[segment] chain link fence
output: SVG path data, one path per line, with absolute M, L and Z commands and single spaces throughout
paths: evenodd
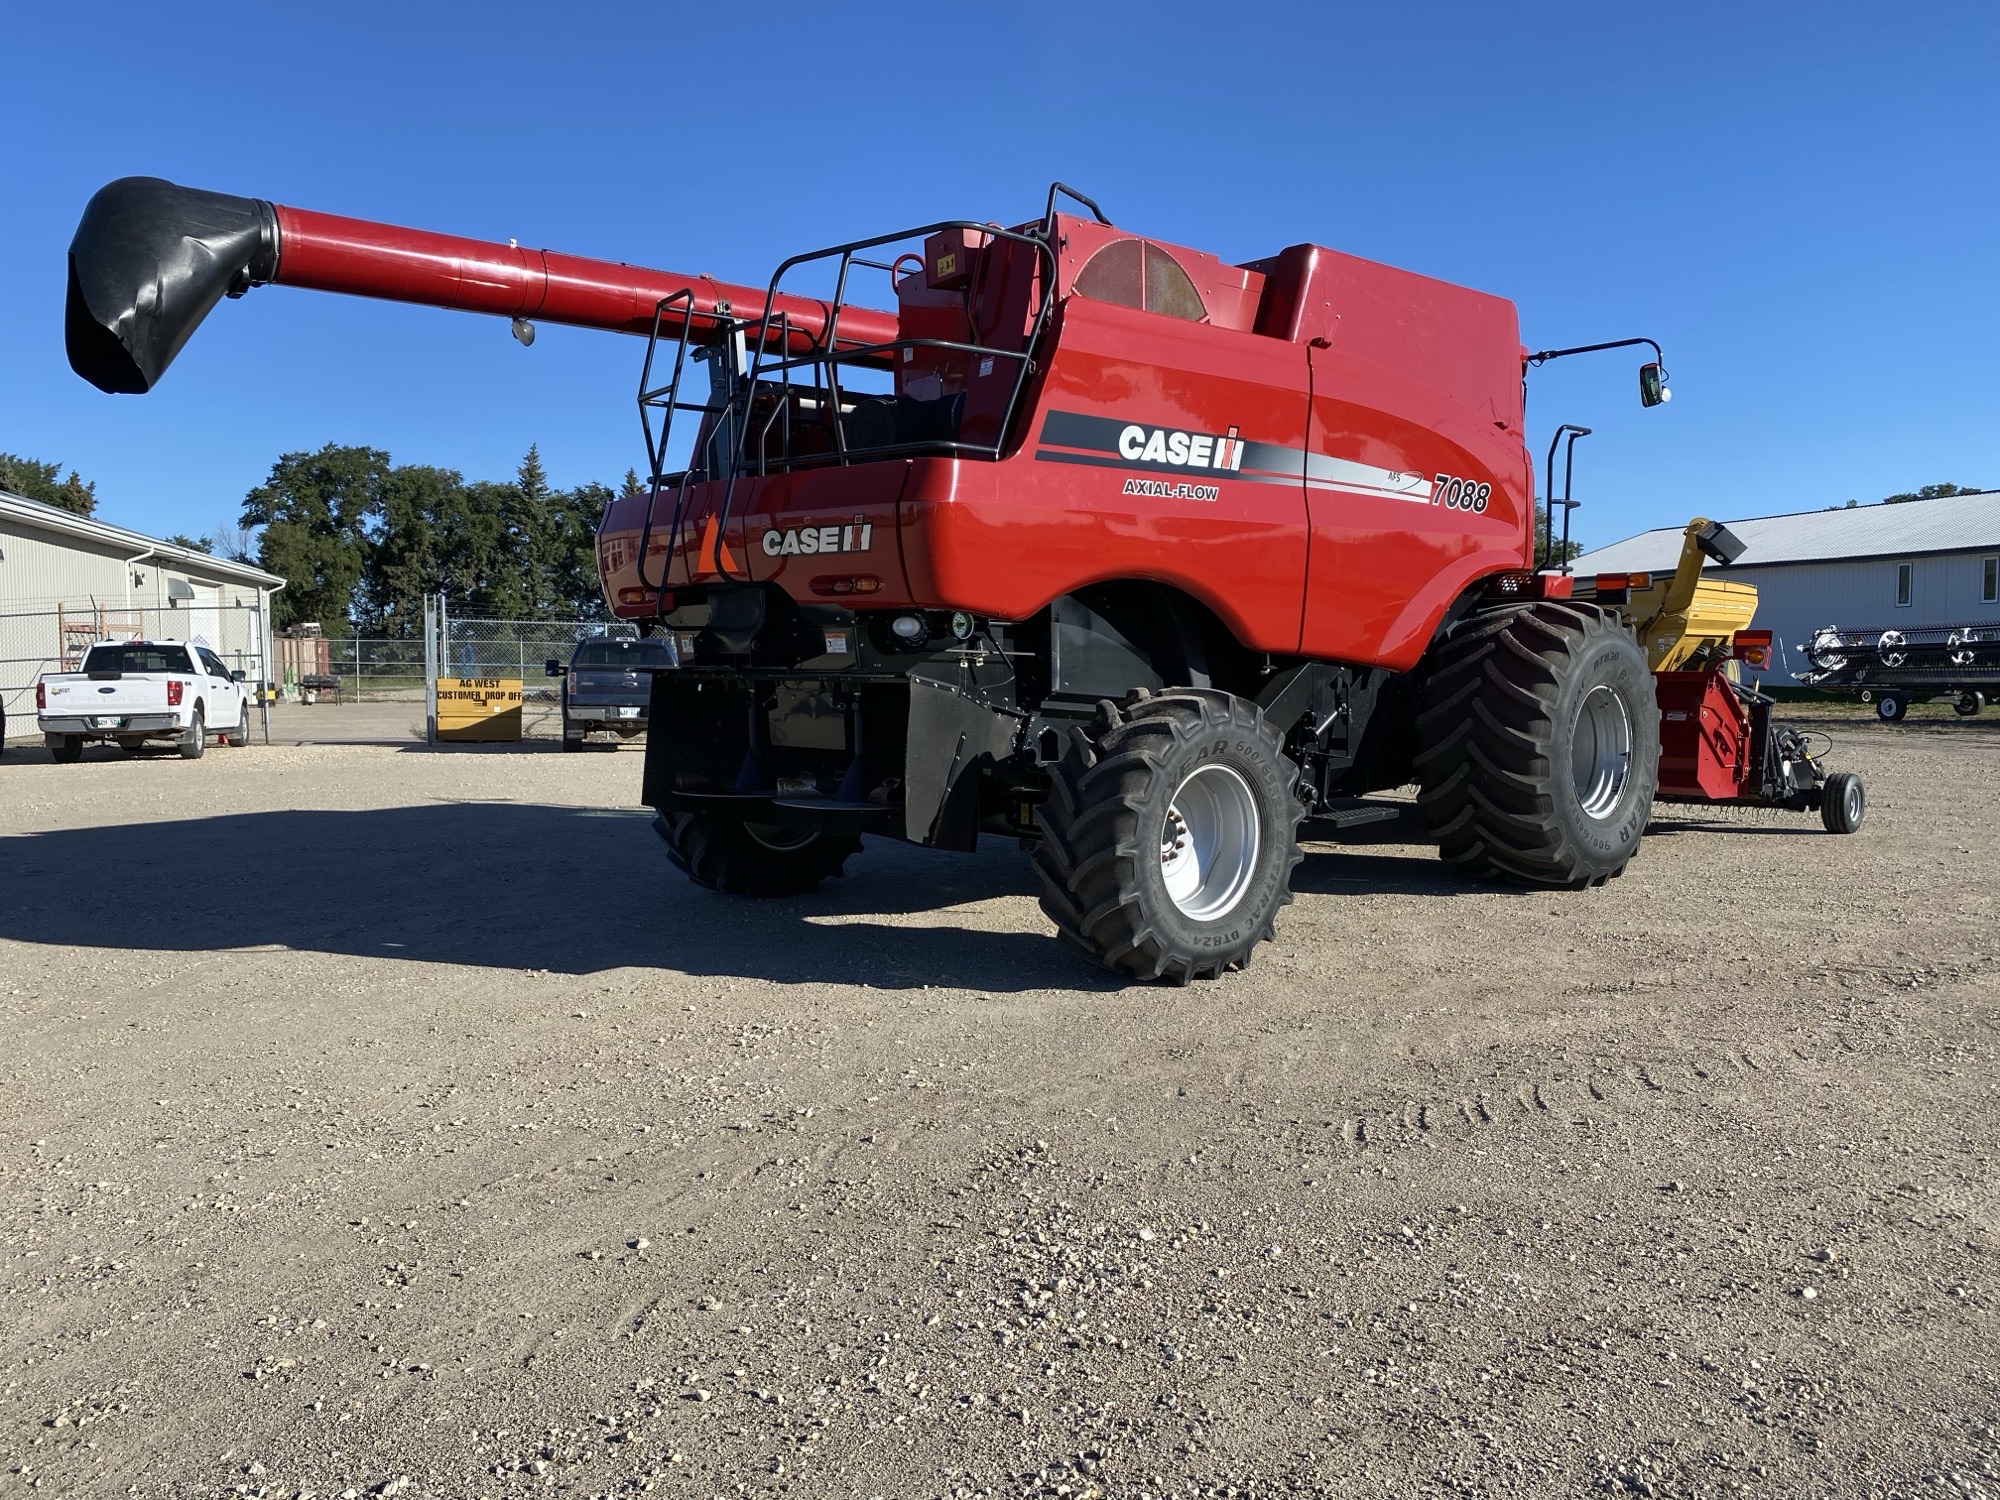
M 328 701 L 336 704 L 378 702 L 421 704 L 426 701 L 427 667 L 426 643 L 420 638 L 403 639 L 325 636 L 309 630 L 279 632 L 274 647 L 280 697 L 305 705 Z
M 430 679 L 519 680 L 522 692 L 522 721 L 524 738 L 561 740 L 562 677 L 547 675 L 546 665 L 551 659 L 566 667 L 578 643 L 590 639 L 637 638 L 637 626 L 627 621 L 462 619 L 451 614 L 448 603 L 434 600 L 428 629 L 434 646 Z

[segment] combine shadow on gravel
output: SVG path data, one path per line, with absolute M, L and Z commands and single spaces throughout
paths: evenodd
M 892 988 L 944 985 L 1007 992 L 1091 983 L 1097 976 L 1047 931 L 993 931 L 991 914 L 956 921 L 947 908 L 1034 890 L 1029 864 L 1009 845 L 966 857 L 871 841 L 840 878 L 809 898 L 750 902 L 697 888 L 670 865 L 646 813 L 493 802 L 442 803 L 382 810 L 263 812 L 212 818 L 71 829 L 0 839 L 0 936 L 26 943 L 189 951 L 276 946 L 309 954 L 370 956 L 507 969 L 583 973 L 634 966 L 798 982 L 864 983 Z
M 599 810 L 499 802 L 441 802 L 386 810 L 273 812 L 72 829 L 0 839 L 0 937 L 36 944 L 188 951 L 275 946 L 308 954 L 384 957 L 502 969 L 587 973 L 632 966 L 800 983 L 862 983 L 891 988 L 939 985 L 1009 992 L 1056 987 L 1115 989 L 1121 984 L 1066 949 L 1032 908 L 953 910 L 1001 898 L 1032 898 L 1040 889 L 1026 856 L 999 840 L 974 855 L 946 854 L 871 839 L 844 876 L 806 898 L 763 901 L 726 897 L 694 886 L 670 865 L 644 810 Z M 1431 856 L 1321 848 L 1309 851 L 1294 880 L 1301 893 L 1461 894 L 1479 888 L 1451 878 Z M 79 901 L 79 871 L 103 895 Z M 172 893 L 201 890 L 193 909 Z M 1034 929 L 994 930 L 1028 916 Z

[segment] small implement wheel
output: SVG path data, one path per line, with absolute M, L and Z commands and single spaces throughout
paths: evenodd
M 196 707 L 187 731 L 182 735 L 178 743 L 179 753 L 183 759 L 192 760 L 201 758 L 205 751 L 207 735 L 202 711 Z
M 1822 789 L 1821 815 L 1824 826 L 1830 832 L 1838 834 L 1852 834 L 1862 825 L 1866 810 L 1865 792 L 1861 778 L 1853 772 L 1837 772 L 1828 778 Z
M 247 699 L 241 707 L 237 727 L 223 736 L 223 742 L 230 747 L 239 748 L 248 746 L 250 738 L 250 718 Z
M 1042 835 L 1034 858 L 1045 887 L 1041 905 L 1066 941 L 1112 972 L 1182 984 L 1246 965 L 1257 944 L 1272 937 L 1276 912 L 1291 901 L 1290 874 L 1299 861 L 1297 772 L 1274 729 L 1251 702 L 1217 690 L 1177 688 L 1159 694 L 1135 693 L 1119 706 L 1104 700 L 1092 725 L 1072 727 L 1065 755 L 1050 767 L 1051 795 L 1036 812 Z
M 845 861 L 860 850 L 860 838 L 713 817 L 705 814 L 659 813 L 653 827 L 666 844 L 670 860 L 697 884 L 730 894 L 761 897 L 811 893 L 825 879 L 842 874 Z
M 1909 705 L 1908 700 L 1899 693 L 1884 692 L 1875 700 L 1875 709 L 1878 719 L 1884 722 L 1900 722 L 1906 717 Z
M 81 735 L 64 735 L 56 738 L 50 742 L 49 747 L 53 761 L 58 764 L 75 764 L 82 760 L 85 741 Z
M 1954 712 L 1961 716 L 1968 717 L 1978 714 L 1985 705 L 1984 694 L 1976 691 L 1967 691 L 1960 694 L 1954 702 Z
M 1623 872 L 1648 822 L 1657 780 L 1659 719 L 1652 679 L 1637 641 L 1615 618 L 1592 607 L 1551 601 L 1471 619 L 1436 649 L 1417 718 L 1419 806 L 1446 862 L 1477 878 L 1505 878 L 1529 884 L 1573 888 L 1599 885 Z

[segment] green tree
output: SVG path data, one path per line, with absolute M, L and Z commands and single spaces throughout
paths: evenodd
M 241 525 L 262 528 L 258 541 L 258 565 L 288 580 L 273 602 L 274 625 L 316 622 L 331 635 L 352 630 L 357 597 L 373 541 L 371 530 L 379 525 L 390 468 L 389 456 L 380 450 L 330 444 L 316 452 L 283 454 L 265 483 L 245 495 Z
M 565 491 L 551 488 L 536 446 L 531 445 L 510 485 L 472 485 L 473 510 L 483 517 L 496 509 L 501 517 L 505 564 L 487 570 L 482 607 L 500 618 L 541 619 L 598 618 L 605 613 L 597 580 L 595 542 L 597 526 L 613 495 L 608 487 L 593 482 Z
M 47 463 L 0 451 L 0 488 L 87 518 L 94 513 L 97 504 L 94 482 L 84 482 L 73 468 L 65 480 L 58 481 L 61 464 Z
M 557 616 L 593 620 L 608 617 L 597 568 L 596 533 L 604 514 L 615 497 L 606 485 L 588 483 L 552 496 L 557 537 L 554 603 Z
M 206 554 L 213 554 L 213 544 L 209 538 L 190 538 L 178 532 L 162 538 L 167 544 Z
M 464 599 L 468 589 L 463 567 L 465 482 L 456 471 L 414 465 L 394 466 L 385 479 L 363 570 L 356 614 L 367 633 L 402 638 L 418 631 L 425 594 L 441 593 Z
M 1914 492 L 1904 492 L 1884 497 L 1882 503 L 1887 504 L 1905 503 L 1964 494 L 1982 493 L 1978 487 L 1964 487 L 1947 482 L 1927 485 Z

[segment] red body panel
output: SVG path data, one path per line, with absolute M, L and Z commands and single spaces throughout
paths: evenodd
M 692 338 L 714 334 L 713 316 L 724 306 L 740 317 L 760 313 L 765 304 L 765 290 L 559 253 L 488 242 L 275 205 L 280 237 L 279 284 L 643 335 L 650 333 L 657 304 L 682 290 L 693 293 Z M 881 343 L 896 337 L 896 315 L 850 306 L 841 310 L 841 346 Z M 779 296 L 772 311 L 787 314 L 801 335 L 818 336 L 826 328 L 827 306 L 811 299 Z
M 1726 802 L 1743 798 L 1757 780 L 1753 726 L 1741 702 L 1719 670 L 1655 673 L 1654 679 L 1661 716 L 1661 746 L 1658 788 L 1660 795 Z
M 1244 269 L 1166 245 L 1213 315 L 1203 323 L 1074 295 L 1068 279 L 1121 232 L 1063 219 L 1058 312 L 1046 328 L 1010 450 L 998 461 L 923 459 L 868 463 L 737 481 L 727 542 L 735 573 L 775 582 L 800 599 L 822 598 L 833 577 L 868 573 L 882 583 L 870 605 L 913 604 L 1018 619 L 1093 581 L 1138 578 L 1170 584 L 1203 602 L 1251 649 L 1407 669 L 1417 662 L 1449 604 L 1482 577 L 1529 566 L 1533 475 L 1521 436 L 1521 348 L 1510 302 L 1311 246 Z M 654 609 L 633 565 L 646 502 L 634 496 L 611 507 L 599 535 L 607 598 L 621 616 L 642 617 Z M 724 486 L 690 485 L 670 587 L 716 577 L 704 525 Z M 867 551 L 767 554 L 786 532 L 865 523 L 872 529 Z M 957 295 L 922 291 L 918 274 L 903 293 L 904 337 L 941 337 Z M 658 581 L 671 526 L 671 495 L 655 509 L 647 575 Z M 940 367 L 933 376 L 977 395 L 969 373 Z

